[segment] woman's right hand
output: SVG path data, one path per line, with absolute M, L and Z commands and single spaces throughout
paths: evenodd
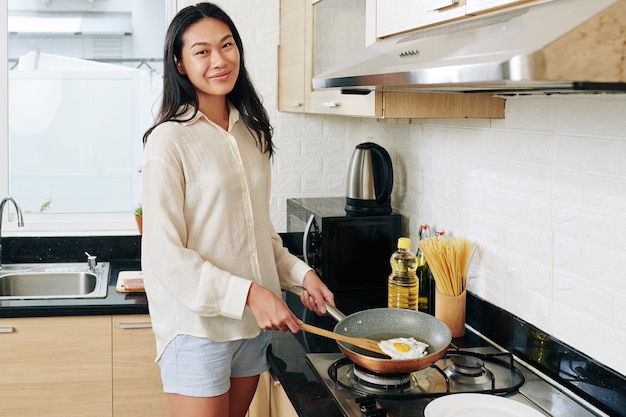
M 247 304 L 250 308 L 260 328 L 266 330 L 276 330 L 285 331 L 289 330 L 293 333 L 297 333 L 302 322 L 293 313 L 288 307 L 285 302 L 269 290 L 255 283 L 252 283 L 249 290 L 247 300 Z

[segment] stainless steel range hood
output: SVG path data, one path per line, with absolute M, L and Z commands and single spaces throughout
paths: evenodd
M 340 88 L 345 93 L 366 93 L 371 90 L 392 91 L 531 93 L 598 92 L 626 93 L 626 0 L 554 0 L 547 2 L 478 17 L 383 39 L 359 52 L 341 64 L 315 76 L 312 81 L 314 89 Z

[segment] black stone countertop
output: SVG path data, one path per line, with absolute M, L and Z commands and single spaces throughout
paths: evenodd
M 128 236 L 114 237 L 104 236 L 102 237 L 62 237 L 3 238 L 2 247 L 2 259 L 4 264 L 39 262 L 82 262 L 86 262 L 85 251 L 97 257 L 98 262 L 110 262 L 109 286 L 106 297 L 93 299 L 59 299 L 37 300 L 0 300 L 0 317 L 33 317 L 79 315 L 147 314 L 148 310 L 146 296 L 142 293 L 121 294 L 116 291 L 117 276 L 120 271 L 133 271 L 140 270 L 140 236 Z
M 116 291 L 116 285 L 118 273 L 125 270 L 132 271 L 140 270 L 140 265 L 138 261 L 119 262 L 111 261 L 110 266 L 110 272 L 108 292 L 106 298 L 87 299 L 60 299 L 38 300 L 0 300 L 0 317 L 34 317 L 57 316 L 98 315 L 141 314 L 148 314 L 148 309 L 146 295 L 142 293 L 131 293 L 123 294 Z

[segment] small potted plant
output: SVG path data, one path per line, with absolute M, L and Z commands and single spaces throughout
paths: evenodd
M 142 205 L 140 204 L 136 207 L 134 212 L 138 230 L 141 235 L 142 233 Z

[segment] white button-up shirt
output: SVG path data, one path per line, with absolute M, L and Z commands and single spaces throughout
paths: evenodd
M 229 128 L 227 132 L 200 113 L 188 122 L 165 122 L 153 130 L 145 146 L 142 173 L 143 232 L 142 243 L 142 267 L 152 323 L 157 343 L 157 359 L 169 342 L 178 334 L 186 334 L 223 341 L 251 338 L 259 334 L 260 330 L 246 302 L 249 287 L 253 281 L 280 296 L 280 289 L 300 285 L 309 267 L 285 249 L 270 220 L 269 206 L 271 173 L 269 155 L 261 152 L 259 146 L 234 107 L 230 106 Z M 191 116 L 190 110 L 180 120 Z

